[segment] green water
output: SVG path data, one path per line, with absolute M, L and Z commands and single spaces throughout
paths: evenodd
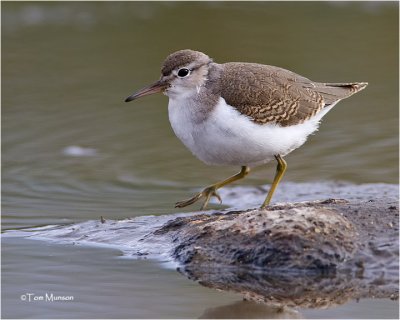
M 367 81 L 369 85 L 366 90 L 340 103 L 325 117 L 318 133 L 312 136 L 304 146 L 287 157 L 288 167 L 285 181 L 347 181 L 357 183 L 382 182 L 398 184 L 398 4 L 394 2 L 247 2 L 2 2 L 2 230 L 41 225 L 69 223 L 97 219 L 101 216 L 111 219 L 176 212 L 172 204 L 191 195 L 194 190 L 236 172 L 238 168 L 209 167 L 193 157 L 173 134 L 168 121 L 166 97 L 159 95 L 126 104 L 122 101 L 135 90 L 158 79 L 162 62 L 168 54 L 178 49 L 189 48 L 205 52 L 217 62 L 246 61 L 275 65 L 289 69 L 316 81 L 329 82 Z M 174 271 L 162 269 L 156 262 L 117 259 L 118 253 L 104 249 L 79 249 L 9 238 L 3 241 L 2 311 L 4 317 L 156 317 L 199 317 L 209 309 L 231 304 L 241 299 L 235 295 L 209 290 L 189 281 Z M 374 300 L 367 303 L 354 303 L 326 310 L 300 310 L 306 317 L 370 317 L 374 309 L 383 317 L 393 315 L 393 302 Z M 74 303 L 32 304 L 22 302 L 19 297 L 29 290 L 76 295 Z M 257 185 L 269 183 L 274 173 L 274 165 L 257 168 L 240 184 Z M 72 156 L 64 151 L 71 146 L 94 149 L 93 156 Z

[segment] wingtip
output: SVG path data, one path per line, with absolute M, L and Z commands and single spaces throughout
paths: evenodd
M 357 92 L 362 90 L 364 89 L 368 86 L 368 82 L 358 82 L 360 83 L 356 83 L 352 86 L 356 89 Z

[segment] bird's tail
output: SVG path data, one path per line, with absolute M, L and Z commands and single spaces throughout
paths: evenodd
M 358 83 L 319 83 L 314 90 L 320 93 L 323 97 L 325 101 L 328 105 L 343 99 L 347 98 L 356 93 L 364 89 L 368 84 L 367 82 L 360 82 Z

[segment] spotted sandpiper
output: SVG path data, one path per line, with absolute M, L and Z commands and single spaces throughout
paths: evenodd
M 126 98 L 126 102 L 151 94 L 162 92 L 169 97 L 168 112 L 171 125 L 176 135 L 195 156 L 207 164 L 216 165 L 236 165 L 241 166 L 240 172 L 224 180 L 208 186 L 191 198 L 176 203 L 176 207 L 184 207 L 204 198 L 203 209 L 207 206 L 212 196 L 216 197 L 221 202 L 217 189 L 245 177 L 252 167 L 262 165 L 276 158 L 278 164 L 273 182 L 261 208 L 268 206 L 273 194 L 287 167 L 284 156 L 304 144 L 310 134 L 317 130 L 322 117 L 340 101 L 365 88 L 368 83 L 328 83 L 314 82 L 289 70 L 269 65 L 236 62 L 220 64 L 216 63 L 204 53 L 187 49 L 178 51 L 169 55 L 164 62 L 159 80 Z

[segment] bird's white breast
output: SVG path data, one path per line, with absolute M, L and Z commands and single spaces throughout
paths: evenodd
M 302 145 L 311 133 L 317 130 L 320 119 L 328 110 L 317 115 L 304 123 L 296 125 L 283 127 L 275 124 L 257 124 L 231 106 L 221 97 L 216 105 L 208 116 L 201 120 L 194 99 L 188 99 L 170 98 L 168 107 L 170 123 L 176 135 L 194 155 L 207 164 L 220 165 L 244 165 L 253 166 L 262 164 L 274 159 L 274 155 L 279 154 L 283 156 Z

